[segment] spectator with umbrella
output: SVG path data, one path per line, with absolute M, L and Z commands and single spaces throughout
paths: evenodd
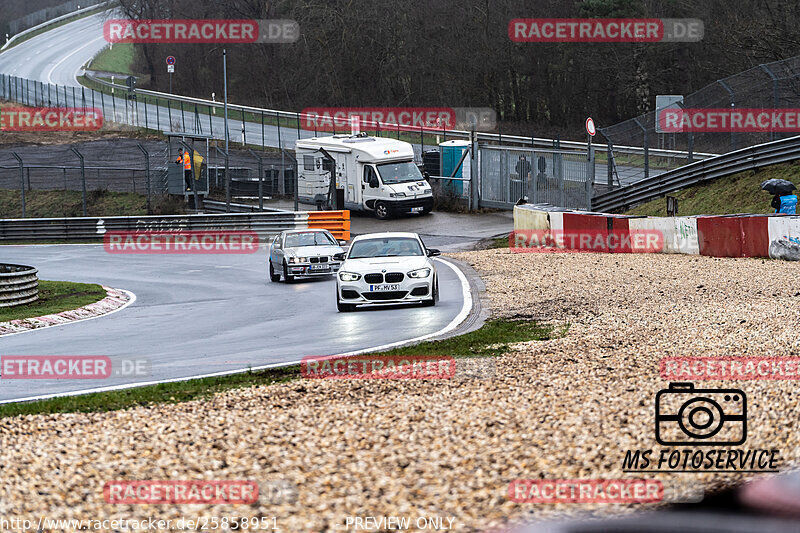
M 796 214 L 796 209 L 798 197 L 791 192 L 797 188 L 794 184 L 789 181 L 782 179 L 770 179 L 761 183 L 761 189 L 766 191 L 773 195 L 771 206 L 775 209 L 775 213 Z

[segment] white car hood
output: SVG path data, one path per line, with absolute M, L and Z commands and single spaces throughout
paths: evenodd
M 431 266 L 429 259 L 425 256 L 405 256 L 401 257 L 381 257 L 357 259 L 347 259 L 342 266 L 342 270 L 357 273 L 366 273 L 379 271 L 384 269 L 388 271 L 398 271 L 405 272 Z
M 307 246 L 292 248 L 285 248 L 284 253 L 288 256 L 313 257 L 322 256 L 331 256 L 338 253 L 342 253 L 343 249 L 339 246 L 330 245 L 328 246 Z

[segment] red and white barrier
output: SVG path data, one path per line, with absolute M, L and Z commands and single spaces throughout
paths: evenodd
M 743 214 L 735 215 L 684 217 L 630 217 L 601 213 L 540 211 L 531 206 L 514 206 L 515 232 L 532 231 L 550 231 L 554 234 L 579 235 L 590 235 L 597 238 L 597 244 L 586 247 L 581 239 L 561 240 L 557 247 L 581 251 L 621 253 L 654 252 L 701 255 L 717 257 L 770 257 L 770 244 L 779 239 L 800 245 L 800 216 Z M 649 239 L 654 235 L 662 236 L 658 249 L 654 249 Z M 621 241 L 628 242 L 629 246 L 614 246 Z

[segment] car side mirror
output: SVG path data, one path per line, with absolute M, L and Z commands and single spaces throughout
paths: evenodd
M 345 246 L 347 245 L 347 241 L 341 239 L 337 241 L 340 246 Z
M 429 172 L 425 171 L 423 172 L 423 176 L 426 180 L 430 178 L 430 176 Z
M 437 249 L 427 249 L 427 256 L 430 257 L 440 256 L 441 255 L 441 251 Z
M 378 188 L 379 186 L 379 184 L 377 178 L 372 178 L 369 180 L 369 184 L 370 188 Z
M 343 253 L 338 253 L 333 255 L 333 259 L 339 261 L 344 261 L 346 257 L 346 252 L 341 252 Z

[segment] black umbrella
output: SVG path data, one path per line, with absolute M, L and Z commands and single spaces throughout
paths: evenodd
M 797 188 L 792 182 L 782 179 L 770 179 L 761 183 L 761 189 L 766 191 L 773 195 L 787 195 Z

